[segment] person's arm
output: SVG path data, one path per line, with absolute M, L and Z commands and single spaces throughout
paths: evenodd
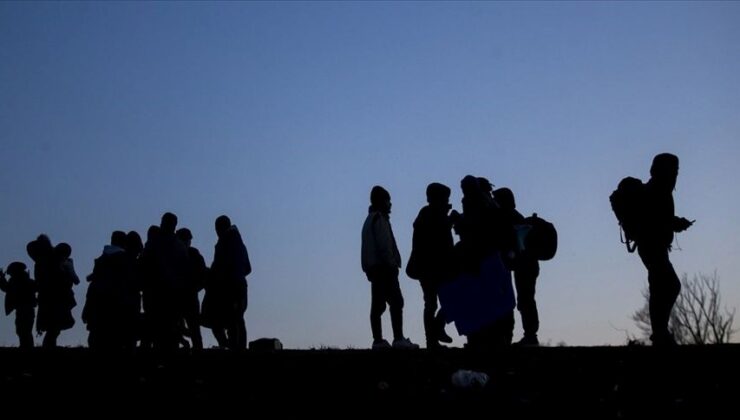
M 389 223 L 381 216 L 377 216 L 374 221 L 373 227 L 375 239 L 376 250 L 378 258 L 378 262 L 383 266 L 387 268 L 397 268 L 394 258 L 392 234 Z
M 246 246 L 242 240 L 241 249 L 242 257 L 242 261 L 244 273 L 245 277 L 246 276 L 252 273 L 252 268 L 248 253 Z
M 73 260 L 70 257 L 64 264 L 64 268 L 67 274 L 74 285 L 78 285 L 80 282 L 79 278 L 74 268 Z

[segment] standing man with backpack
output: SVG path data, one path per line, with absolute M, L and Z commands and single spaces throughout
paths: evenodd
M 667 153 L 662 153 L 654 157 L 650 171 L 651 178 L 645 185 L 640 231 L 635 239 L 638 253 L 647 270 L 650 296 L 649 301 L 649 308 L 652 331 L 651 340 L 654 346 L 671 346 L 676 344 L 672 334 L 667 328 L 673 306 L 680 292 L 681 283 L 669 258 L 669 253 L 675 232 L 681 232 L 689 228 L 694 223 L 685 218 L 675 216 L 673 193 L 676 185 L 679 166 L 679 160 L 677 156 Z
M 518 253 L 510 263 L 514 276 L 516 292 L 517 308 L 520 313 L 524 335 L 516 344 L 522 346 L 538 346 L 539 317 L 535 298 L 536 284 L 540 271 L 539 262 L 533 252 L 525 248 Z M 507 218 L 507 224 L 513 226 L 526 224 L 524 216 L 516 208 L 515 198 L 510 188 L 500 188 L 493 191 L 494 197 L 501 207 Z

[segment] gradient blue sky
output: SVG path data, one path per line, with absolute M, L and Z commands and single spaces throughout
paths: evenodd
M 740 3 L 599 2 L 553 3 L 37 3 L 1 2 L 0 11 L 0 267 L 16 259 L 30 264 L 24 245 L 40 233 L 71 244 L 78 274 L 86 277 L 113 229 L 144 231 L 170 210 L 194 233 L 194 243 L 211 263 L 215 241 L 213 220 L 227 213 L 242 231 L 253 263 L 247 324 L 250 338 L 277 337 L 290 349 L 324 346 L 367 348 L 370 344 L 369 312 L 370 290 L 359 264 L 360 234 L 372 185 L 383 184 L 393 196 L 392 224 L 405 263 L 409 255 L 413 220 L 425 200 L 425 185 L 436 180 L 453 187 L 453 204 L 459 209 L 459 180 L 466 174 L 482 175 L 515 191 L 520 212 L 537 212 L 557 225 L 561 239 L 557 257 L 543 264 L 537 292 L 541 323 L 540 341 L 576 345 L 624 344 L 626 330 L 637 332 L 629 316 L 642 305 L 646 274 L 637 256 L 625 251 L 607 198 L 623 175 L 647 177 L 652 156 L 670 151 L 682 158 L 676 198 L 677 213 L 698 221 L 692 229 L 678 237 L 682 250 L 671 254 L 678 273 L 718 272 L 725 304 L 740 307 L 740 224 L 740 169 Z M 401 275 L 406 333 L 413 341 L 423 343 L 421 290 L 416 282 Z M 79 318 L 87 285 L 77 286 L 76 328 L 61 335 L 61 344 L 85 344 L 87 334 Z M 17 345 L 12 317 L 0 316 L 0 345 Z M 216 343 L 208 330 L 203 331 L 207 345 Z M 384 315 L 384 331 L 390 336 L 389 320 Z M 521 333 L 518 315 L 515 340 Z

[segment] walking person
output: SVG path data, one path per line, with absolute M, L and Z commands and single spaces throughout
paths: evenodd
M 649 301 L 649 308 L 652 331 L 651 340 L 654 346 L 671 346 L 676 344 L 672 334 L 667 328 L 673 306 L 680 292 L 681 283 L 669 258 L 669 254 L 675 233 L 688 229 L 694 223 L 685 218 L 676 216 L 673 195 L 677 180 L 679 165 L 678 157 L 669 153 L 662 153 L 654 157 L 650 171 L 651 177 L 645 185 L 645 198 L 642 233 L 636 239 L 638 253 L 647 270 L 650 296 Z

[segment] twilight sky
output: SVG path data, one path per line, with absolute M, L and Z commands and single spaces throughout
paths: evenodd
M 196 3 L 29 3 L 1 2 L 0 17 L 0 267 L 16 260 L 32 265 L 24 246 L 40 233 L 71 244 L 78 274 L 84 279 L 114 229 L 144 231 L 166 211 L 174 211 L 194 235 L 194 242 L 210 264 L 216 237 L 212 224 L 218 215 L 227 213 L 242 232 L 253 263 L 246 320 L 250 339 L 278 336 L 287 348 L 334 347 L 368 348 L 372 342 L 369 324 L 370 286 L 360 268 L 360 234 L 373 184 L 385 185 L 393 197 L 392 225 L 405 264 L 410 252 L 412 222 L 425 202 L 425 185 L 436 180 L 453 188 L 452 204 L 460 210 L 459 181 L 467 174 L 484 176 L 515 191 L 519 210 L 526 215 L 535 211 L 556 224 L 560 238 L 558 256 L 542 265 L 536 296 L 540 312 L 540 342 L 575 345 L 624 344 L 626 331 L 638 332 L 629 316 L 642 305 L 646 273 L 638 257 L 625 251 L 607 198 L 623 175 L 646 179 L 653 155 L 674 152 L 682 161 L 675 198 L 677 214 L 698 222 L 678 238 L 681 250 L 670 255 L 678 273 L 718 272 L 723 300 L 728 307 L 740 307 L 740 187 L 740 3 L 679 2 L 435 3 Z M 406 333 L 414 342 L 424 343 L 420 285 L 403 275 L 400 279 L 406 303 L 404 315 Z M 63 345 L 86 344 L 87 334 L 79 317 L 87 287 L 77 286 L 76 326 L 59 337 Z M 0 316 L 0 345 L 17 345 L 12 317 Z M 209 330 L 203 330 L 206 345 L 216 344 Z M 392 336 L 386 313 L 383 331 Z M 521 337 L 519 314 L 514 339 Z

